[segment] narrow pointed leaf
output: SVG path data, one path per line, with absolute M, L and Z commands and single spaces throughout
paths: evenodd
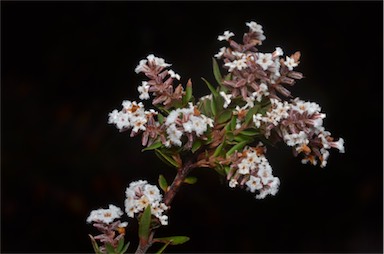
M 213 157 L 217 157 L 219 155 L 223 148 L 225 144 L 225 142 L 222 142 L 216 149 L 213 155 Z
M 92 246 L 96 254 L 102 254 L 102 252 L 101 252 L 97 243 L 93 236 L 89 234 L 89 236 L 91 240 Z
M 124 237 L 122 237 L 118 242 L 118 246 L 116 248 L 116 252 L 118 253 L 122 253 L 122 250 L 124 246 Z
M 164 244 L 162 248 L 157 251 L 156 254 L 160 254 L 164 252 L 164 251 L 170 243 L 171 242 L 168 242 Z
M 246 141 L 250 143 L 250 142 L 254 141 L 253 140 L 252 136 L 248 136 L 239 134 L 239 135 L 234 136 L 234 140 L 238 142 L 242 142 Z
M 232 111 L 230 110 L 225 110 L 221 112 L 217 118 L 217 123 L 221 124 L 226 122 L 230 119 L 232 115 Z
M 190 240 L 190 238 L 186 236 L 170 236 L 172 237 L 155 238 L 154 241 L 159 242 L 168 243 L 168 242 L 172 245 L 177 245 L 182 244 Z
M 202 141 L 198 139 L 198 140 L 195 141 L 192 146 L 192 153 L 195 153 L 202 145 Z
M 237 121 L 237 117 L 235 116 L 233 116 L 231 120 L 231 123 L 230 128 L 232 131 L 235 130 L 237 122 L 236 119 Z
M 214 97 L 218 97 L 219 95 L 219 93 L 217 91 L 206 79 L 202 78 L 202 79 L 206 84 Z
M 211 103 L 211 109 L 213 116 L 216 116 L 217 114 L 217 103 L 215 98 L 212 98 Z
M 148 241 L 150 231 L 151 215 L 151 207 L 149 204 L 144 211 L 140 219 L 139 224 L 138 234 L 140 239 L 143 239 L 144 241 Z
M 169 164 L 177 168 L 178 167 L 178 163 L 173 159 L 169 156 L 165 154 L 161 151 L 159 149 L 155 149 L 156 156 L 157 154 L 160 158 L 165 159 L 163 160 L 169 163 Z
M 191 184 L 193 184 L 197 182 L 197 178 L 195 177 L 194 177 L 190 176 L 192 177 L 186 177 L 184 181 L 184 183 Z
M 158 113 L 157 116 L 158 122 L 159 120 L 160 125 L 162 125 L 164 121 L 164 116 L 160 113 Z
M 240 134 L 248 136 L 254 136 L 260 134 L 260 131 L 256 129 L 251 128 L 251 129 L 244 130 L 240 132 Z
M 187 104 L 190 100 L 192 97 L 192 84 L 190 79 L 189 78 L 187 85 L 186 84 L 185 96 L 184 94 L 182 101 L 183 99 L 183 105 L 187 105 Z
M 108 254 L 115 254 L 116 252 L 114 248 L 111 244 L 107 242 L 105 245 L 106 249 Z
M 213 68 L 213 72 L 216 80 L 219 85 L 222 85 L 222 79 L 223 79 L 221 74 L 219 66 L 215 58 L 212 58 Z
M 245 118 L 245 124 L 247 124 L 247 126 L 250 122 L 251 121 L 253 120 L 253 115 L 254 115 L 259 111 L 260 107 L 260 105 L 257 105 L 255 106 L 248 111 Z
M 162 142 L 161 141 L 157 141 L 155 142 L 148 147 L 147 147 L 141 150 L 143 151 L 141 152 L 146 151 L 153 150 L 158 148 L 162 146 Z
M 168 184 L 164 176 L 163 175 L 159 175 L 159 177 L 158 182 L 161 189 L 165 192 L 166 192 L 168 188 Z
M 239 151 L 243 149 L 246 144 L 250 142 L 246 141 L 242 141 L 244 142 L 241 142 L 234 146 L 228 151 L 226 155 L 229 156 L 235 152 L 235 151 Z
M 120 254 L 122 254 L 126 252 L 130 244 L 130 242 L 128 242 L 120 252 Z

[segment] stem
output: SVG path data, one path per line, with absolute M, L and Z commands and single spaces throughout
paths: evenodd
M 185 179 L 192 169 L 196 167 L 196 164 L 193 163 L 194 157 L 192 158 L 186 162 L 184 164 L 181 168 L 179 168 L 177 173 L 169 189 L 165 194 L 164 197 L 164 201 L 165 205 L 170 206 L 171 203 L 175 195 L 176 195 Z M 152 240 L 155 232 L 153 228 L 147 241 L 140 241 L 137 249 L 135 253 L 136 254 L 144 254 L 152 244 Z
M 182 184 L 187 176 L 190 172 L 195 166 L 192 162 L 193 161 L 187 161 L 182 168 L 178 169 L 178 172 L 173 181 L 169 189 L 164 196 L 164 201 L 165 205 L 169 206 L 177 192 L 178 192 Z

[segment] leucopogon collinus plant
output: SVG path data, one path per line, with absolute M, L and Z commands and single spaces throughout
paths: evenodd
M 256 199 L 263 199 L 269 195 L 276 196 L 280 183 L 279 178 L 274 176 L 271 165 L 267 158 L 267 146 L 282 142 L 292 148 L 293 156 L 301 156 L 301 162 L 325 167 L 330 154 L 329 150 L 334 147 L 344 154 L 344 141 L 341 137 L 337 142 L 323 126 L 323 120 L 326 116 L 317 103 L 294 98 L 288 88 L 303 78 L 303 74 L 294 70 L 300 62 L 300 51 L 284 57 L 283 49 L 277 47 L 272 53 L 260 53 L 257 48 L 265 39 L 262 26 L 253 21 L 245 23 L 250 29 L 243 37 L 242 44 L 233 40 L 234 33 L 227 31 L 217 39 L 227 43 L 228 47 L 222 47 L 213 59 L 213 71 L 217 86 L 203 79 L 210 91 L 208 95 L 196 99 L 192 93 L 192 80 L 188 80 L 184 89 L 180 81 L 181 77 L 173 71 L 165 60 L 151 54 L 139 62 L 135 70 L 136 74 L 143 74 L 146 78 L 137 88 L 141 102 L 124 100 L 121 110 L 113 110 L 109 115 L 109 123 L 115 125 L 121 132 L 130 131 L 130 137 L 141 136 L 143 151 L 153 151 L 162 161 L 176 169 L 176 174 L 170 185 L 163 175 L 159 175 L 159 188 L 142 179 L 130 183 L 126 190 L 125 213 L 128 217 L 138 219 L 138 229 L 139 243 L 135 253 L 144 253 L 155 243 L 161 243 L 159 254 L 169 245 L 181 244 L 189 240 L 187 236 L 155 237 L 156 228 L 168 225 L 168 212 L 173 199 L 182 185 L 186 183 L 192 184 L 197 180 L 187 175 L 195 168 L 210 168 L 226 179 L 230 188 L 241 188 L 255 194 Z M 125 253 L 129 244 L 124 243 L 125 228 L 129 224 L 119 220 L 123 213 L 120 208 L 110 204 L 108 209 L 93 210 L 87 220 L 95 226 L 102 234 L 90 237 L 96 253 Z M 146 109 L 142 101 L 150 99 L 154 108 Z M 96 240 L 101 242 L 100 247 Z

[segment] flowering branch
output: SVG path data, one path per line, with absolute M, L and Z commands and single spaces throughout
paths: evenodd
M 143 151 L 152 151 L 165 163 L 176 169 L 176 175 L 170 186 L 162 175 L 159 176 L 159 186 L 165 195 L 161 194 L 158 187 L 143 180 L 131 182 L 126 190 L 125 211 L 128 216 L 139 220 L 139 244 L 135 253 L 146 253 L 154 243 L 163 243 L 160 253 L 169 245 L 182 244 L 190 239 L 184 236 L 155 237 L 156 228 L 168 225 L 167 211 L 171 208 L 171 203 L 183 183 L 195 183 L 195 179 L 187 177 L 194 168 L 203 167 L 213 169 L 226 179 L 230 188 L 240 187 L 254 193 L 257 199 L 263 199 L 269 195 L 276 196 L 281 180 L 273 175 L 271 163 L 267 160 L 267 145 L 281 142 L 292 148 L 293 156 L 302 156 L 301 162 L 326 167 L 330 149 L 335 148 L 344 154 L 344 139 L 335 140 L 323 126 L 323 120 L 326 116 L 317 103 L 304 101 L 299 98 L 294 98 L 288 88 L 303 78 L 303 74 L 293 70 L 299 65 L 301 53 L 297 52 L 285 57 L 282 49 L 278 47 L 271 53 L 260 53 L 257 48 L 266 39 L 262 26 L 254 22 L 246 22 L 250 30 L 244 34 L 242 44 L 233 40 L 234 33 L 227 31 L 218 37 L 218 41 L 225 41 L 230 45 L 220 49 L 213 59 L 213 71 L 217 86 L 203 79 L 211 93 L 198 99 L 193 96 L 191 79 L 184 87 L 180 82 L 181 77 L 173 71 L 165 60 L 151 54 L 139 62 L 134 72 L 144 74 L 148 79 L 138 86 L 140 100 L 150 100 L 155 109 L 146 110 L 143 102 L 123 100 L 121 111 L 113 110 L 109 115 L 109 123 L 115 125 L 121 132 L 130 131 L 130 137 L 141 135 Z M 96 253 L 123 253 L 129 247 L 123 244 L 124 229 L 128 224 L 116 221 L 122 214 L 121 209 L 111 205 L 109 210 L 101 209 L 93 211 L 87 221 L 96 222 L 94 226 L 104 234 L 90 238 Z M 99 241 L 104 245 L 99 247 L 95 241 Z M 226 73 L 222 74 L 223 68 Z

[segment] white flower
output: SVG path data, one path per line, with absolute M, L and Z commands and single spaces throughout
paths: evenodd
M 344 144 L 344 139 L 342 138 L 338 138 L 340 139 L 336 142 L 329 142 L 329 145 L 334 148 L 339 149 L 340 154 L 341 153 L 345 153 Z
M 244 175 L 249 174 L 250 172 L 250 167 L 249 162 L 248 164 L 246 160 L 242 160 L 241 163 L 238 164 L 238 173 Z
M 194 130 L 197 136 L 201 136 L 207 129 L 207 125 L 206 123 L 201 117 L 191 116 L 190 119 L 191 122 L 193 127 L 193 132 Z
M 282 49 L 280 47 L 276 47 L 275 50 L 276 51 L 272 53 L 274 57 L 281 56 L 284 54 Z
M 128 222 L 123 222 L 119 224 L 118 227 L 120 228 L 124 228 L 128 226 Z
M 260 128 L 261 122 L 263 121 L 263 117 L 260 113 L 256 113 L 258 114 L 253 115 L 253 121 L 255 124 L 256 128 Z
M 247 68 L 246 59 L 244 58 L 236 60 L 235 60 L 232 62 L 225 63 L 224 66 L 229 67 L 229 72 L 232 72 L 235 68 L 239 70 L 241 70 Z
M 234 33 L 233 33 L 229 31 L 225 31 L 223 35 L 219 36 L 218 35 L 218 40 L 221 41 L 226 40 L 228 41 L 230 37 L 234 36 Z
M 165 226 L 166 225 L 168 225 L 168 216 L 164 215 L 162 215 L 159 219 L 161 224 Z
M 111 124 L 115 124 L 118 120 L 119 115 L 119 111 L 115 109 L 116 110 L 114 110 L 110 113 L 107 115 L 109 116 L 108 123 Z
M 183 123 L 183 127 L 185 132 L 192 133 L 194 131 L 194 127 L 192 122 L 190 121 L 186 121 L 188 122 Z
M 231 102 L 231 97 L 234 95 L 230 94 L 226 94 L 225 92 L 221 91 L 220 94 L 224 99 L 224 106 L 222 107 L 227 108 L 228 106 Z
M 148 61 L 153 62 L 156 66 L 163 67 L 167 67 L 171 66 L 171 64 L 167 64 L 163 58 L 159 58 L 155 56 L 152 54 L 151 54 L 147 56 Z
M 169 70 L 168 73 L 172 78 L 177 78 L 175 79 L 180 80 L 181 79 L 180 75 L 175 73 L 173 70 Z
M 176 109 L 176 110 L 171 111 L 167 117 L 166 122 L 165 120 L 165 125 L 169 126 L 170 125 L 175 123 L 176 119 L 178 119 L 180 114 L 180 110 Z
M 123 213 L 120 208 L 110 204 L 108 209 L 100 209 L 91 211 L 91 212 L 87 220 L 88 223 L 95 222 L 101 222 L 106 224 L 110 224 L 112 222 L 116 219 L 120 218 L 123 214 Z
M 137 89 L 140 94 L 139 98 L 142 100 L 146 100 L 150 98 L 148 91 L 149 91 L 150 86 L 149 86 L 147 81 L 143 81 L 141 86 L 138 86 L 138 89 Z
M 135 117 L 134 120 L 131 121 L 131 123 L 133 127 L 132 131 L 134 132 L 138 132 L 140 130 L 145 131 L 146 129 L 146 128 L 145 124 L 147 123 L 147 119 L 144 117 Z
M 261 178 L 262 182 L 264 185 L 268 183 L 273 177 L 271 170 L 270 171 L 269 167 L 263 167 L 258 170 L 257 175 Z
M 288 134 L 288 133 L 284 135 L 284 140 L 288 146 L 292 146 L 304 144 L 308 144 L 309 142 L 307 135 L 304 131 L 300 131 L 299 133 Z
M 320 152 L 322 156 L 321 155 L 320 161 L 321 159 L 321 163 L 320 167 L 325 167 L 327 165 L 327 161 L 330 154 L 328 150 L 323 148 L 319 150 L 321 151 Z
M 267 70 L 269 66 L 270 66 L 275 62 L 272 59 L 272 54 L 270 53 L 262 54 L 264 53 L 258 53 L 258 58 L 256 62 L 258 64 L 264 69 L 262 70 Z
M 149 200 L 149 201 L 153 203 L 154 202 L 161 199 L 160 191 L 157 186 L 148 184 L 144 186 L 144 190 L 143 193 Z
M 129 120 L 129 114 L 124 113 L 120 111 L 115 123 L 117 128 L 121 130 L 121 129 L 125 128 L 129 128 L 131 125 L 131 124 Z
M 261 25 L 260 25 L 253 21 L 249 22 L 246 22 L 246 24 L 250 29 L 251 30 L 254 32 L 260 33 L 264 33 L 264 32 Z
M 293 58 L 291 58 L 287 56 L 286 57 L 286 61 L 284 63 L 288 68 L 289 70 L 293 70 L 294 67 L 298 66 L 298 65 Z
M 224 47 L 220 48 L 220 51 L 216 54 L 213 56 L 216 57 L 218 59 L 220 59 L 224 54 L 226 50 L 226 47 Z
M 168 135 L 168 137 L 171 143 L 176 145 L 181 147 L 182 143 L 180 139 L 183 133 L 179 130 L 177 129 L 175 124 L 171 124 L 167 129 L 166 131 Z
M 148 69 L 147 65 L 145 64 L 147 64 L 147 60 L 146 59 L 142 59 L 144 60 L 141 60 L 135 69 L 135 71 L 137 74 L 144 71 Z
M 234 188 L 238 185 L 238 183 L 236 179 L 231 179 L 229 183 L 229 187 Z
M 252 175 L 251 175 L 249 180 L 246 183 L 247 186 L 251 192 L 256 192 L 254 191 L 262 189 L 263 185 L 262 186 L 260 178 L 256 177 Z

